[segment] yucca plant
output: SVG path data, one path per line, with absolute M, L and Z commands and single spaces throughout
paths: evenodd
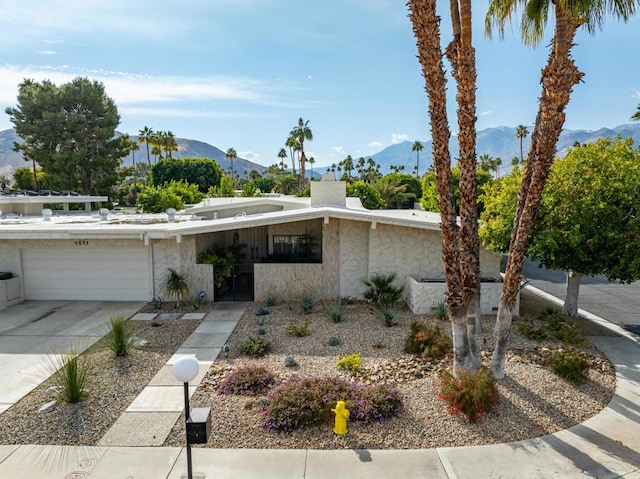
M 133 341 L 133 332 L 128 323 L 126 323 L 122 314 L 110 317 L 111 329 L 107 335 L 105 335 L 104 340 L 106 347 L 118 357 L 126 356 L 132 347 Z
M 162 285 L 165 292 L 168 296 L 176 296 L 176 308 L 178 308 L 180 299 L 188 294 L 189 290 L 189 286 L 185 277 L 173 268 L 168 268 L 167 274 L 165 277 Z
M 52 376 L 57 398 L 62 401 L 69 403 L 76 403 L 81 401 L 88 395 L 88 383 L 89 377 L 87 364 L 74 353 L 58 356 L 53 361 L 51 367 L 55 370 Z

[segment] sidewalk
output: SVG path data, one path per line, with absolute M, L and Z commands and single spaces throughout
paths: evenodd
M 614 398 L 603 411 L 581 424 L 554 434 L 534 439 L 500 445 L 422 450 L 262 450 L 193 448 L 194 478 L 272 478 L 276 479 L 393 478 L 475 479 L 480 478 L 611 478 L 640 479 L 640 346 L 625 337 L 593 337 L 593 341 L 608 357 L 616 368 L 617 384 Z M 23 479 L 179 479 L 186 476 L 185 448 L 109 446 L 104 438 L 104 446 L 86 447 L 26 445 L 22 446 L 0 446 L 0 478 Z M 140 408 L 147 408 L 153 401 L 145 402 L 144 397 L 170 397 L 173 389 L 182 387 L 166 378 L 171 361 L 154 380 L 123 416 L 154 413 L 179 415 L 180 411 L 169 411 L 153 406 L 153 411 L 139 412 Z M 196 354 L 203 366 L 213 360 L 200 354 L 213 343 L 221 345 L 223 332 L 212 332 L 217 326 L 215 316 L 211 313 L 178 354 Z M 147 423 L 134 421 L 124 422 L 116 437 L 146 433 Z

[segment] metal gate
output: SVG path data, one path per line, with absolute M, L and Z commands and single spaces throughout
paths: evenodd
M 220 286 L 215 285 L 215 301 L 254 301 L 254 277 L 253 264 L 237 264 L 232 266 L 232 270 L 230 275 L 223 279 Z M 213 269 L 214 279 L 216 266 Z

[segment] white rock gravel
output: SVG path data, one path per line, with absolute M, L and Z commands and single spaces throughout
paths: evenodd
M 259 304 L 250 306 L 229 339 L 230 352 L 228 357 L 220 357 L 211 368 L 192 399 L 192 407 L 212 407 L 212 434 L 206 447 L 223 448 L 408 449 L 490 444 L 515 441 L 539 436 L 567 428 L 583 421 L 600 411 L 611 399 L 615 386 L 615 374 L 609 362 L 593 347 L 584 348 L 590 357 L 591 368 L 584 384 L 576 387 L 559 378 L 541 364 L 544 357 L 563 345 L 550 342 L 539 344 L 521 337 L 515 322 L 506 367 L 507 377 L 499 383 L 500 405 L 480 422 L 471 425 L 464 416 L 450 415 L 445 403 L 438 398 L 439 372 L 450 367 L 451 359 L 428 363 L 402 352 L 411 321 L 419 319 L 435 322 L 437 318 L 414 315 L 404 307 L 395 326 L 387 328 L 371 307 L 363 303 L 347 305 L 343 322 L 333 323 L 323 311 L 332 308 L 332 303 L 319 304 L 311 315 L 310 335 L 305 337 L 289 337 L 284 332 L 292 321 L 302 325 L 304 316 L 297 302 L 272 306 L 264 324 L 266 334 L 259 337 L 256 313 Z M 349 422 L 349 434 L 339 437 L 332 432 L 333 424 L 286 433 L 275 433 L 262 428 L 263 410 L 258 398 L 220 395 L 217 391 L 220 381 L 230 369 L 249 364 L 265 366 L 281 379 L 293 375 L 344 375 L 361 382 L 388 382 L 396 384 L 404 394 L 404 410 L 400 416 L 382 423 L 368 424 Z M 250 336 L 268 340 L 273 351 L 265 357 L 256 359 L 238 355 L 240 345 Z M 354 377 L 338 370 L 335 366 L 338 354 L 362 353 L 365 372 Z M 491 334 L 494 318 L 484 318 L 484 332 L 481 341 L 485 365 L 488 364 L 493 345 Z M 178 446 L 184 444 L 183 419 L 179 419 L 164 445 Z M 283 366 L 286 356 L 293 356 L 299 365 L 295 370 Z M 338 346 L 329 346 L 328 341 L 333 335 L 341 340 Z M 449 331 L 448 323 L 441 323 Z
M 148 347 L 132 351 L 127 357 L 116 357 L 100 342 L 87 350 L 82 356 L 90 370 L 89 395 L 83 402 L 72 404 L 57 401 L 54 405 L 50 404 L 55 393 L 53 380 L 49 379 L 9 409 L 0 415 L 0 444 L 96 445 L 106 432 L 198 325 L 202 321 L 194 320 L 165 320 L 161 321 L 129 321 L 136 330 L 136 335 L 148 341 Z M 39 409 L 48 404 L 48 408 L 39 413 Z

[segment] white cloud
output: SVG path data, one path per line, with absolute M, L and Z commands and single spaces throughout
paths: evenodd
M 393 133 L 391 135 L 391 143 L 394 144 L 400 143 L 404 141 L 408 140 L 409 136 L 405 134 Z
M 371 149 L 377 148 L 381 148 L 383 145 L 384 144 L 378 141 L 374 141 L 367 144 L 367 147 Z
M 339 154 L 343 154 L 345 151 L 343 146 L 336 146 L 332 148 L 335 152 Z
M 479 113 L 479 116 L 489 116 L 493 114 L 493 112 L 492 110 L 488 110 Z
M 45 55 L 56 55 L 56 52 L 51 50 L 42 50 L 44 51 L 39 51 L 38 54 Z
M 260 163 L 261 157 L 262 156 L 258 153 L 253 153 L 255 152 L 248 150 L 250 151 L 243 151 L 238 153 L 238 156 L 245 159 L 256 163 Z
M 640 89 L 637 89 L 632 87 L 631 90 L 633 91 L 633 95 L 636 98 L 640 98 Z
M 193 101 L 234 100 L 259 104 L 278 103 L 278 92 L 274 91 L 270 85 L 264 82 L 244 77 L 173 77 L 169 76 L 163 77 L 148 75 L 137 75 L 121 72 L 75 69 L 67 66 L 57 67 L 24 67 L 13 65 L 0 65 L 0 105 L 5 106 L 15 103 L 18 92 L 18 85 L 26 78 L 41 81 L 47 79 L 57 84 L 68 82 L 79 76 L 85 76 L 103 83 L 108 95 L 114 99 L 119 106 L 154 103 L 173 103 L 181 101 Z

